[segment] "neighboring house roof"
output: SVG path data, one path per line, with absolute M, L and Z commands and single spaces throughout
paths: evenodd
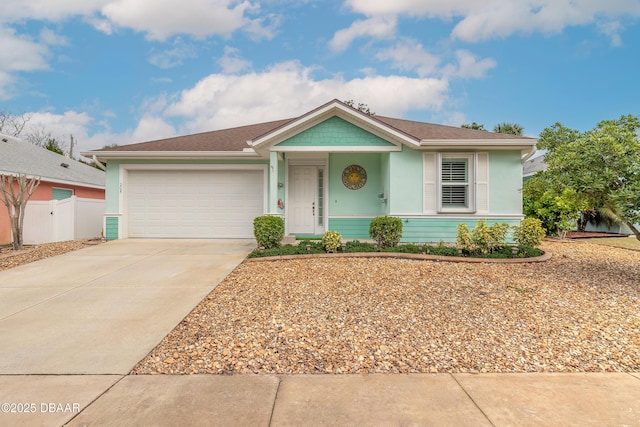
M 0 134 L 0 174 L 23 174 L 38 177 L 46 181 L 96 188 L 105 188 L 105 172 L 30 143 L 8 135 Z
M 370 130 L 398 144 L 403 143 L 414 147 L 435 148 L 460 148 L 471 145 L 478 148 L 485 147 L 510 147 L 521 149 L 529 155 L 535 150 L 535 138 L 526 137 L 413 121 L 380 116 L 370 116 L 337 100 L 333 100 L 296 118 L 288 119 L 164 139 L 107 148 L 90 152 L 84 155 L 96 155 L 101 158 L 117 158 L 129 155 L 137 157 L 170 157 L 180 155 L 188 158 L 190 152 L 213 155 L 256 156 L 256 151 L 260 151 L 264 154 L 264 147 L 275 144 L 292 135 L 314 125 L 331 116 L 337 116 Z
M 543 171 L 547 169 L 547 165 L 544 161 L 544 155 L 542 155 L 531 159 L 527 161 L 523 164 L 523 177 L 531 176 L 532 175 L 539 171 Z

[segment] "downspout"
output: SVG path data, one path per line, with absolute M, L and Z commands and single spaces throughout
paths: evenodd
M 536 147 L 534 146 L 531 151 L 524 155 L 521 159 L 521 163 L 523 164 L 534 155 L 537 151 Z
M 104 171 L 106 171 L 106 167 L 99 161 L 98 160 L 96 155 L 93 155 L 93 160 L 95 165 L 100 169 Z

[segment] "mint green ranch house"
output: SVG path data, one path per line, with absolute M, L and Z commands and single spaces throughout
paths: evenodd
M 516 224 L 522 219 L 522 163 L 535 152 L 536 139 L 378 116 L 370 116 L 337 100 L 332 101 L 295 118 L 108 148 L 84 153 L 106 163 L 106 209 L 103 229 L 108 240 L 130 238 L 253 238 L 253 218 L 265 214 L 283 216 L 287 236 L 317 236 L 334 229 L 347 239 L 367 239 L 370 219 L 382 215 L 399 216 L 403 222 L 403 242 L 455 242 L 457 224 L 466 223 L 472 228 L 478 219 Z

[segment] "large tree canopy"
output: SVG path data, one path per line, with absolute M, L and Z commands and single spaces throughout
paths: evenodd
M 606 120 L 599 123 L 595 129 L 582 133 L 565 127 L 558 123 L 544 130 L 541 134 L 537 148 L 548 150 L 544 158 L 549 168 L 544 173 L 548 181 L 558 193 L 568 189 L 574 191 L 582 197 L 589 206 L 604 207 L 609 209 L 626 223 L 640 241 L 640 231 L 637 226 L 640 222 L 640 142 L 639 138 L 640 120 L 632 115 L 626 115 L 617 120 Z

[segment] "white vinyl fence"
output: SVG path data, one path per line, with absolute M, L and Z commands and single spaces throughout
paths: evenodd
M 23 240 L 25 244 L 34 244 L 54 242 L 101 237 L 103 216 L 105 211 L 105 200 L 79 198 L 73 196 L 62 200 L 40 201 L 31 201 L 27 203 L 25 214 L 23 232 Z

